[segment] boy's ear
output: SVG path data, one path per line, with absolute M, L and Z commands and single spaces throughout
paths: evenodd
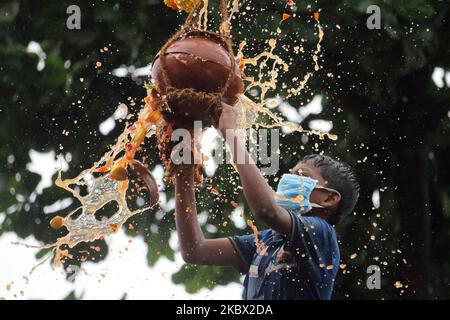
M 341 199 L 341 196 L 339 192 L 337 191 L 329 191 L 327 196 L 322 200 L 322 206 L 326 208 L 333 208 L 337 207 Z

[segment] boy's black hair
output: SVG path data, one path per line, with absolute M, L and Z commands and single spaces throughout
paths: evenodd
M 320 173 L 326 182 L 327 182 L 326 187 L 337 190 L 341 195 L 341 199 L 338 207 L 335 213 L 328 218 L 328 222 L 333 225 L 337 225 L 342 219 L 342 218 L 351 213 L 357 202 L 359 197 L 360 186 L 355 175 L 350 166 L 340 161 L 334 159 L 328 156 L 316 154 L 312 154 L 304 157 L 299 162 L 311 161 L 315 167 L 319 169 Z

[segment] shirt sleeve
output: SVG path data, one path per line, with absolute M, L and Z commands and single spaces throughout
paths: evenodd
M 331 265 L 336 264 L 333 258 L 334 244 L 330 235 L 331 231 L 326 221 L 320 218 L 297 215 L 289 211 L 292 221 L 292 227 L 291 232 L 288 238 L 288 246 L 290 250 L 294 255 L 294 262 L 298 265 L 300 265 L 309 269 L 313 268 L 314 269 L 319 267 L 325 269 Z
M 227 238 L 230 240 L 234 248 L 245 265 L 245 269 L 237 270 L 245 275 L 248 271 L 254 255 L 256 251 L 256 246 L 254 236 L 250 234 L 251 235 L 237 236 Z

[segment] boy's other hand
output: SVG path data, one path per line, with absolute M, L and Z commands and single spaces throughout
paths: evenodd
M 233 131 L 237 129 L 237 112 L 235 108 L 223 102 L 222 103 L 222 113 L 219 120 L 219 123 L 217 128 L 222 134 L 225 137 L 227 130 Z

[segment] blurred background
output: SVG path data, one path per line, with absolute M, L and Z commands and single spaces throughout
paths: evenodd
M 450 119 L 449 1 L 401 0 L 367 1 L 361 0 L 295 1 L 295 7 L 286 6 L 287 1 L 244 1 L 239 15 L 233 21 L 233 40 L 236 47 L 244 38 L 248 44 L 244 56 L 253 56 L 267 48 L 267 41 L 279 26 L 283 13 L 297 14 L 282 23 L 277 53 L 289 63 L 290 69 L 279 78 L 278 89 L 268 94 L 276 102 L 274 111 L 307 128 L 328 131 L 340 137 L 335 141 L 285 130 L 281 142 L 281 166 L 278 177 L 296 163 L 301 155 L 320 151 L 350 163 L 359 177 L 362 190 L 360 200 L 353 214 L 338 227 L 342 265 L 335 286 L 334 299 L 450 299 Z M 72 264 L 81 266 L 84 271 L 76 273 L 71 269 L 52 270 L 48 260 L 29 277 L 28 273 L 48 251 L 13 246 L 14 241 L 36 244 L 52 243 L 65 232 L 50 229 L 49 222 L 53 216 L 66 214 L 77 205 L 67 192 L 53 185 L 58 167 L 62 166 L 64 177 L 73 177 L 99 159 L 122 131 L 125 124 L 116 116 L 119 103 L 127 104 L 131 113 L 136 114 L 142 106 L 152 59 L 170 35 L 178 29 L 186 15 L 169 9 L 159 0 L 63 1 L 28 1 L 0 0 L 0 297 L 9 299 L 30 298 L 78 299 L 85 298 L 140 299 L 187 298 L 238 299 L 241 295 L 241 275 L 231 268 L 185 265 L 180 258 L 175 232 L 173 188 L 161 180 L 164 173 L 155 139 L 148 139 L 143 154 L 161 185 L 161 207 L 134 217 L 115 237 L 76 247 Z M 232 181 L 239 181 L 231 166 L 211 164 L 206 173 L 207 183 L 218 190 L 218 196 L 207 189 L 199 190 L 199 217 L 206 236 L 210 238 L 249 233 L 245 220 L 250 216 L 241 192 Z M 325 34 L 319 59 L 320 70 L 315 73 L 301 95 L 284 102 L 284 86 L 315 68 L 311 57 L 317 41 L 317 32 L 312 15 L 318 11 Z M 81 29 L 69 30 L 66 25 L 68 5 L 78 5 L 81 13 Z M 372 30 L 367 27 L 367 7 L 374 4 L 381 8 L 381 28 Z M 370 264 L 381 268 L 381 289 L 369 290 L 366 284 Z M 80 264 L 78 255 L 84 250 L 89 250 L 86 261 Z M 145 197 L 140 197 L 135 206 L 145 206 Z M 212 12 L 217 12 L 217 1 L 210 1 Z M 305 52 L 294 52 L 300 42 Z M 212 23 L 217 22 L 217 13 L 211 13 Z M 268 180 L 276 187 L 276 176 Z

